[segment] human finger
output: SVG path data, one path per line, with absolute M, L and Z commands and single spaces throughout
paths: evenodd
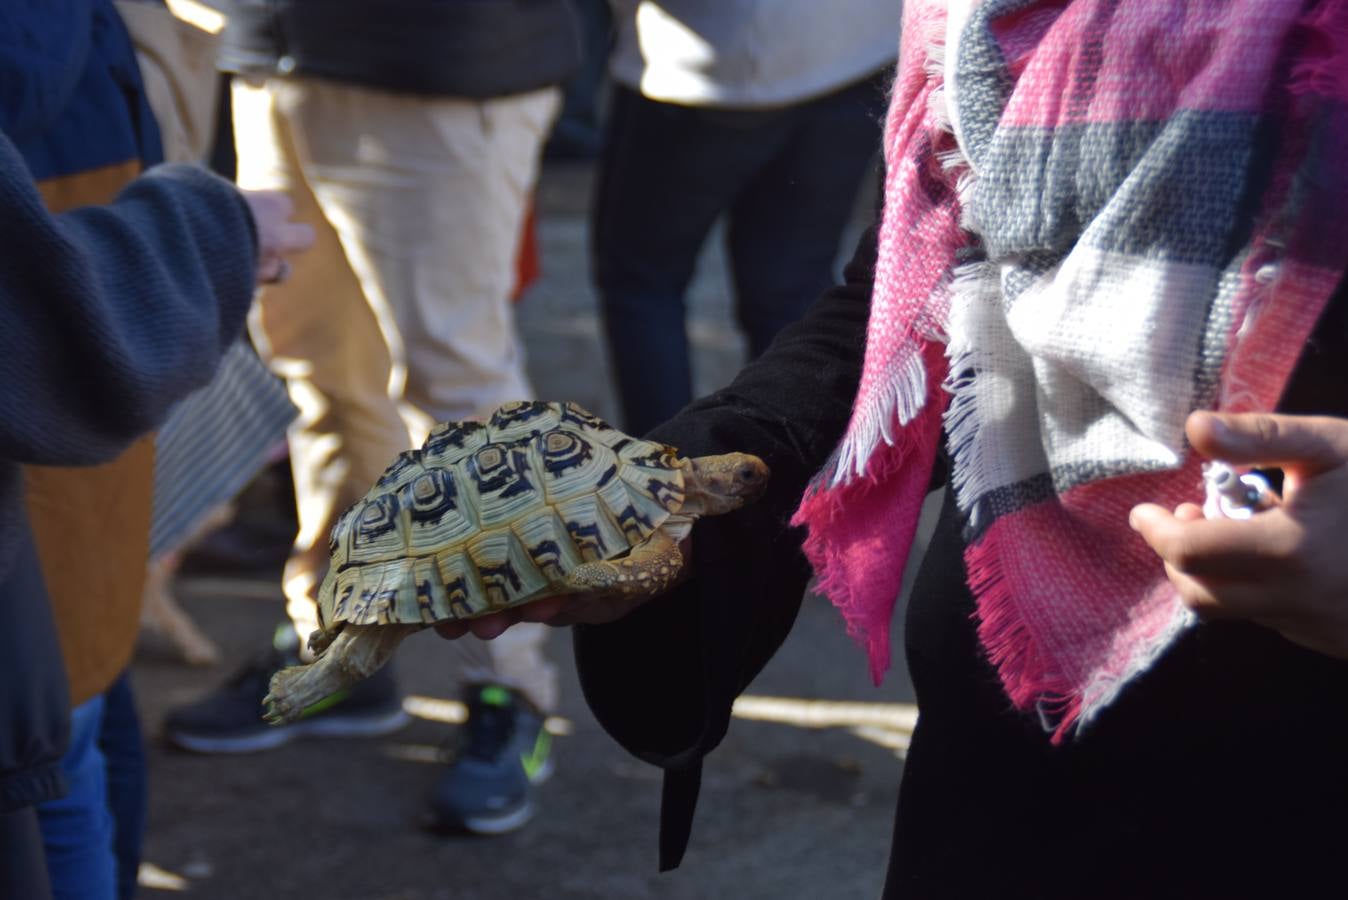
M 499 612 L 464 620 L 450 620 L 437 623 L 433 626 L 438 635 L 449 640 L 459 639 L 469 634 L 484 640 L 490 640 L 500 636 L 506 629 L 524 619 L 518 610 L 504 610 Z
M 1277 632 L 1292 642 L 1325 655 L 1341 659 L 1348 658 L 1348 646 L 1335 628 L 1326 628 L 1323 620 L 1313 615 L 1290 613 L 1279 600 L 1283 592 L 1269 589 L 1264 586 L 1238 583 L 1213 583 L 1192 577 L 1167 566 L 1167 573 L 1181 601 L 1205 621 L 1247 620 Z
M 521 622 L 549 623 L 557 616 L 566 605 L 568 598 L 563 596 L 549 596 L 528 603 L 519 608 L 518 614 Z
M 499 612 L 475 618 L 468 620 L 469 629 L 475 637 L 484 640 L 492 640 L 504 633 L 508 628 L 519 621 L 518 613 L 513 610 L 504 610 Z
M 288 218 L 294 214 L 295 210 L 293 199 L 288 192 L 281 190 L 259 190 L 248 192 L 257 199 L 258 204 L 263 206 L 274 215 L 280 218 Z
M 281 253 L 293 253 L 309 249 L 314 244 L 316 237 L 315 231 L 310 225 L 303 222 L 285 221 L 278 227 L 275 244 L 274 251 Z
M 452 640 L 460 638 L 470 633 L 469 627 L 467 621 L 453 620 L 436 623 L 433 627 L 437 634 L 444 639 Z
M 1343 465 L 1348 459 L 1348 420 L 1319 416 L 1297 416 L 1267 413 L 1228 414 L 1195 411 L 1186 421 L 1186 432 L 1194 448 L 1206 457 L 1246 466 L 1277 467 L 1292 470 L 1306 477 Z
M 566 627 L 578 624 L 603 624 L 619 616 L 609 612 L 609 604 L 605 600 L 591 599 L 577 602 L 562 609 L 547 622 L 551 625 L 561 627 Z
M 1220 601 L 1209 586 L 1200 580 L 1177 569 L 1173 565 L 1165 563 L 1166 574 L 1183 603 L 1204 619 L 1234 618 L 1232 611 Z
M 1143 504 L 1130 511 L 1129 524 L 1165 562 L 1179 571 L 1193 576 L 1210 578 L 1263 580 L 1273 575 L 1289 573 L 1300 536 L 1300 529 L 1281 510 L 1274 510 L 1244 521 L 1200 518 L 1186 521 L 1155 504 Z
M 291 266 L 285 258 L 273 255 L 266 258 L 259 266 L 257 279 L 259 284 L 268 285 L 274 285 L 283 283 L 288 280 L 291 273 Z
M 259 283 L 268 283 L 278 280 L 275 276 L 284 264 L 283 257 L 309 248 L 315 241 L 315 230 L 307 223 L 292 221 L 295 211 L 292 199 L 286 193 L 275 191 L 244 191 L 243 195 L 252 215 L 256 234 L 258 254 Z
M 1278 632 L 1291 641 L 1321 654 L 1341 660 L 1348 659 L 1348 644 L 1336 633 L 1323 627 L 1321 623 L 1290 622 L 1282 620 L 1257 620 L 1261 624 Z
M 1193 503 L 1182 503 L 1174 510 L 1174 516 L 1181 521 L 1196 521 L 1205 518 L 1202 507 Z
M 1275 586 L 1250 581 L 1204 579 L 1187 574 L 1167 564 L 1166 573 L 1182 601 L 1204 620 L 1252 620 L 1278 631 L 1282 631 L 1306 618 L 1286 609 L 1285 591 Z
M 628 615 L 652 598 L 641 595 L 624 595 L 620 594 L 592 598 L 581 604 L 567 606 L 551 623 L 555 625 L 600 624 L 611 623 Z

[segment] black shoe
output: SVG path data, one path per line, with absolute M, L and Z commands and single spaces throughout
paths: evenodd
M 210 576 L 264 575 L 271 577 L 282 572 L 293 543 L 294 532 L 283 523 L 267 526 L 254 525 L 239 521 L 233 521 L 206 535 L 185 550 L 178 572 L 185 575 Z
M 244 753 L 274 748 L 302 737 L 357 737 L 385 735 L 406 726 L 411 718 L 403 709 L 395 679 L 388 665 L 366 679 L 315 704 L 297 722 L 273 727 L 262 720 L 263 702 L 272 675 L 282 667 L 299 664 L 298 645 L 293 629 L 286 626 L 279 630 L 272 649 L 240 669 L 219 688 L 194 703 L 169 711 L 164 722 L 164 736 L 173 746 L 202 753 Z
M 234 502 L 236 512 L 231 521 L 185 547 L 179 569 L 179 573 L 198 575 L 226 575 L 280 573 L 291 551 L 298 527 L 294 497 L 294 487 L 288 460 L 283 460 L 263 470 L 240 493 Z
M 544 728 L 544 716 L 519 693 L 501 685 L 478 685 L 467 688 L 468 719 L 462 729 L 457 748 L 450 754 L 449 767 L 436 786 L 431 801 L 433 824 L 441 828 L 461 829 L 484 835 L 502 834 L 520 828 L 533 817 L 532 787 L 545 781 L 553 772 L 550 735 Z

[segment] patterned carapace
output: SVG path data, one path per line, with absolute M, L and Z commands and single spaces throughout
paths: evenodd
M 485 422 L 448 423 L 435 428 L 421 448 L 399 454 L 368 495 L 342 515 L 331 536 L 332 565 L 320 591 L 320 617 L 326 627 L 343 621 L 355 624 L 422 623 L 465 618 L 527 601 L 556 587 L 577 564 L 620 557 L 678 512 L 684 501 L 684 469 L 672 448 L 628 437 L 574 404 L 523 402 L 503 405 Z

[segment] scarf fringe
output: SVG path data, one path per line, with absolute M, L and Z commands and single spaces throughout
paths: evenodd
M 1324 98 L 1339 98 L 1348 96 L 1348 69 L 1343 62 L 1348 44 L 1348 6 L 1336 0 L 1326 0 L 1308 11 L 1297 24 L 1308 45 L 1305 55 L 1297 62 L 1289 76 L 1288 91 L 1294 96 L 1312 95 Z
M 953 119 L 949 111 L 944 84 L 946 56 L 946 46 L 943 33 L 939 38 L 931 40 L 927 43 L 923 70 L 929 82 L 934 85 L 927 100 L 931 126 L 940 132 L 953 135 Z
M 980 415 L 979 394 L 976 387 L 981 369 L 980 360 L 985 348 L 974 345 L 968 338 L 975 330 L 964 326 L 963 319 L 977 309 L 987 291 L 997 291 L 997 270 L 992 264 L 980 261 L 968 263 L 958 268 L 951 284 L 951 333 L 960 337 L 953 338 L 948 346 L 949 372 L 944 387 L 951 397 L 945 420 L 947 440 L 953 462 L 951 482 L 959 506 L 970 518 L 976 531 L 982 524 L 971 520 L 976 516 L 976 501 L 993 487 L 986 483 L 984 468 L 977 464 Z
M 853 411 L 846 438 L 841 443 L 823 474 L 829 488 L 836 488 L 865 477 L 868 464 L 881 441 L 891 446 L 902 441 L 902 429 L 919 414 L 926 402 L 928 391 L 927 374 L 920 345 L 914 340 L 909 351 L 902 354 L 901 367 L 876 390 L 869 392 Z M 874 481 L 876 476 L 872 472 L 868 480 Z
M 929 43 L 927 65 L 923 68 L 936 85 L 928 96 L 928 107 L 933 127 L 954 142 L 953 146 L 936 152 L 935 156 L 943 171 L 953 178 L 959 211 L 959 227 L 967 232 L 975 233 L 977 228 L 973 212 L 973 198 L 976 179 L 970 162 L 958 145 L 944 81 L 946 46 L 942 40 Z
M 879 686 L 891 663 L 890 625 L 938 447 L 945 397 L 940 387 L 946 370 L 942 344 L 924 341 L 916 358 L 926 394 L 915 415 L 902 422 L 899 403 L 884 406 L 891 418 L 890 427 L 878 429 L 884 442 L 877 440 L 866 457 L 865 470 L 835 485 L 823 486 L 824 472 L 804 497 L 790 524 L 808 527 L 802 548 L 816 575 L 815 591 L 828 597 L 843 617 L 848 634 L 866 651 L 872 680 Z M 871 506 L 890 515 L 857 516 L 858 509 Z M 861 522 L 873 527 L 855 527 Z
M 1053 667 L 1047 656 L 1042 653 L 1020 610 L 1003 566 L 1003 560 L 995 540 L 986 540 L 966 548 L 965 556 L 968 584 L 977 601 L 978 636 L 1009 698 L 1017 709 L 1036 709 L 1052 743 L 1060 744 L 1076 725 L 1083 712 L 1083 697 L 1074 693 L 1072 681 Z
M 1270 263 L 1263 266 L 1250 277 L 1253 284 L 1248 291 L 1248 300 L 1242 309 L 1236 310 L 1234 323 L 1228 340 L 1227 359 L 1217 385 L 1216 408 L 1225 411 L 1252 411 L 1261 408 L 1258 388 L 1247 375 L 1240 362 L 1244 357 L 1244 350 L 1256 327 L 1261 314 L 1273 298 L 1271 283 L 1278 273 L 1277 266 Z
M 843 618 L 847 634 L 866 652 L 871 679 L 878 687 L 890 666 L 891 654 L 890 628 L 873 626 L 874 615 L 870 613 L 870 598 L 863 596 L 852 578 L 853 572 L 847 557 L 847 545 L 831 539 L 832 531 L 822 525 L 842 518 L 850 512 L 858 494 L 885 483 L 905 464 L 903 454 L 895 448 L 887 447 L 875 455 L 869 473 L 841 487 L 813 492 L 803 500 L 791 524 L 809 526 L 802 548 L 815 574 L 814 591 L 827 597 Z
M 899 334 L 884 335 L 887 369 L 865 372 L 844 440 L 809 488 L 792 522 L 809 528 L 804 548 L 817 576 L 816 589 L 828 596 L 844 617 L 849 634 L 867 651 L 872 678 L 878 685 L 890 664 L 890 624 L 936 454 L 947 397 L 942 388 L 947 372 L 943 316 L 918 314 Z M 931 153 L 942 154 L 955 139 L 943 84 L 946 58 L 944 9 L 934 4 L 915 3 L 905 10 L 899 74 L 893 91 L 922 104 L 924 122 L 905 116 L 896 99 L 886 119 L 885 144 L 887 159 L 921 130 L 935 142 Z M 925 307 L 940 306 L 948 289 L 948 275 L 918 289 L 905 274 L 915 264 L 911 254 L 889 255 L 882 252 L 877 260 L 876 287 L 901 303 L 903 291 L 921 290 Z M 892 164 L 886 170 L 886 207 L 881 229 L 882 246 L 893 239 L 895 210 L 920 200 L 911 183 L 913 172 Z M 948 175 L 961 162 L 934 158 Z M 868 331 L 867 361 L 873 359 L 875 333 Z M 908 63 L 920 51 L 920 76 Z
M 1041 649 L 1018 604 L 1016 593 L 1009 583 L 996 537 L 990 536 L 965 548 L 967 583 L 976 600 L 979 638 L 1015 708 L 1035 710 L 1052 743 L 1059 744 L 1071 734 L 1088 710 L 1084 697 Z M 988 293 L 1000 294 L 998 267 L 981 259 L 956 267 L 950 282 L 950 341 L 947 347 L 949 367 L 943 388 L 951 396 L 943 421 L 952 464 L 950 484 L 958 506 L 967 516 L 974 531 L 982 530 L 978 500 L 991 490 L 985 467 L 978 464 L 981 411 L 977 387 L 986 349 L 970 339 L 979 331 L 961 321 L 979 313 Z M 962 229 L 977 231 L 972 200 L 977 180 L 971 165 L 959 147 L 940 153 L 940 165 L 955 177 Z
M 1174 614 L 1160 630 L 1135 646 L 1120 665 L 1098 672 L 1081 691 L 1080 714 L 1076 724 L 1080 728 L 1086 727 L 1095 715 L 1113 703 L 1120 691 L 1136 677 L 1153 666 L 1162 654 L 1171 647 L 1181 634 L 1198 623 L 1196 614 L 1176 598 L 1174 605 Z

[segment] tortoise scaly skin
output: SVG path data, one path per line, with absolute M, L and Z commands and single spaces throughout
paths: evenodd
M 736 453 L 692 459 L 680 458 L 674 448 L 629 437 L 573 403 L 520 402 L 503 405 L 485 422 L 444 423 L 433 430 L 421 448 L 399 454 L 367 495 L 339 518 L 330 538 L 331 564 L 318 596 L 320 629 L 309 638 L 316 662 L 278 672 L 265 701 L 268 722 L 292 722 L 309 706 L 382 667 L 403 637 L 439 622 L 474 618 L 551 595 L 585 592 L 654 595 L 670 585 L 684 567 L 679 545 L 698 516 L 729 512 L 762 494 L 769 470 L 757 457 Z

